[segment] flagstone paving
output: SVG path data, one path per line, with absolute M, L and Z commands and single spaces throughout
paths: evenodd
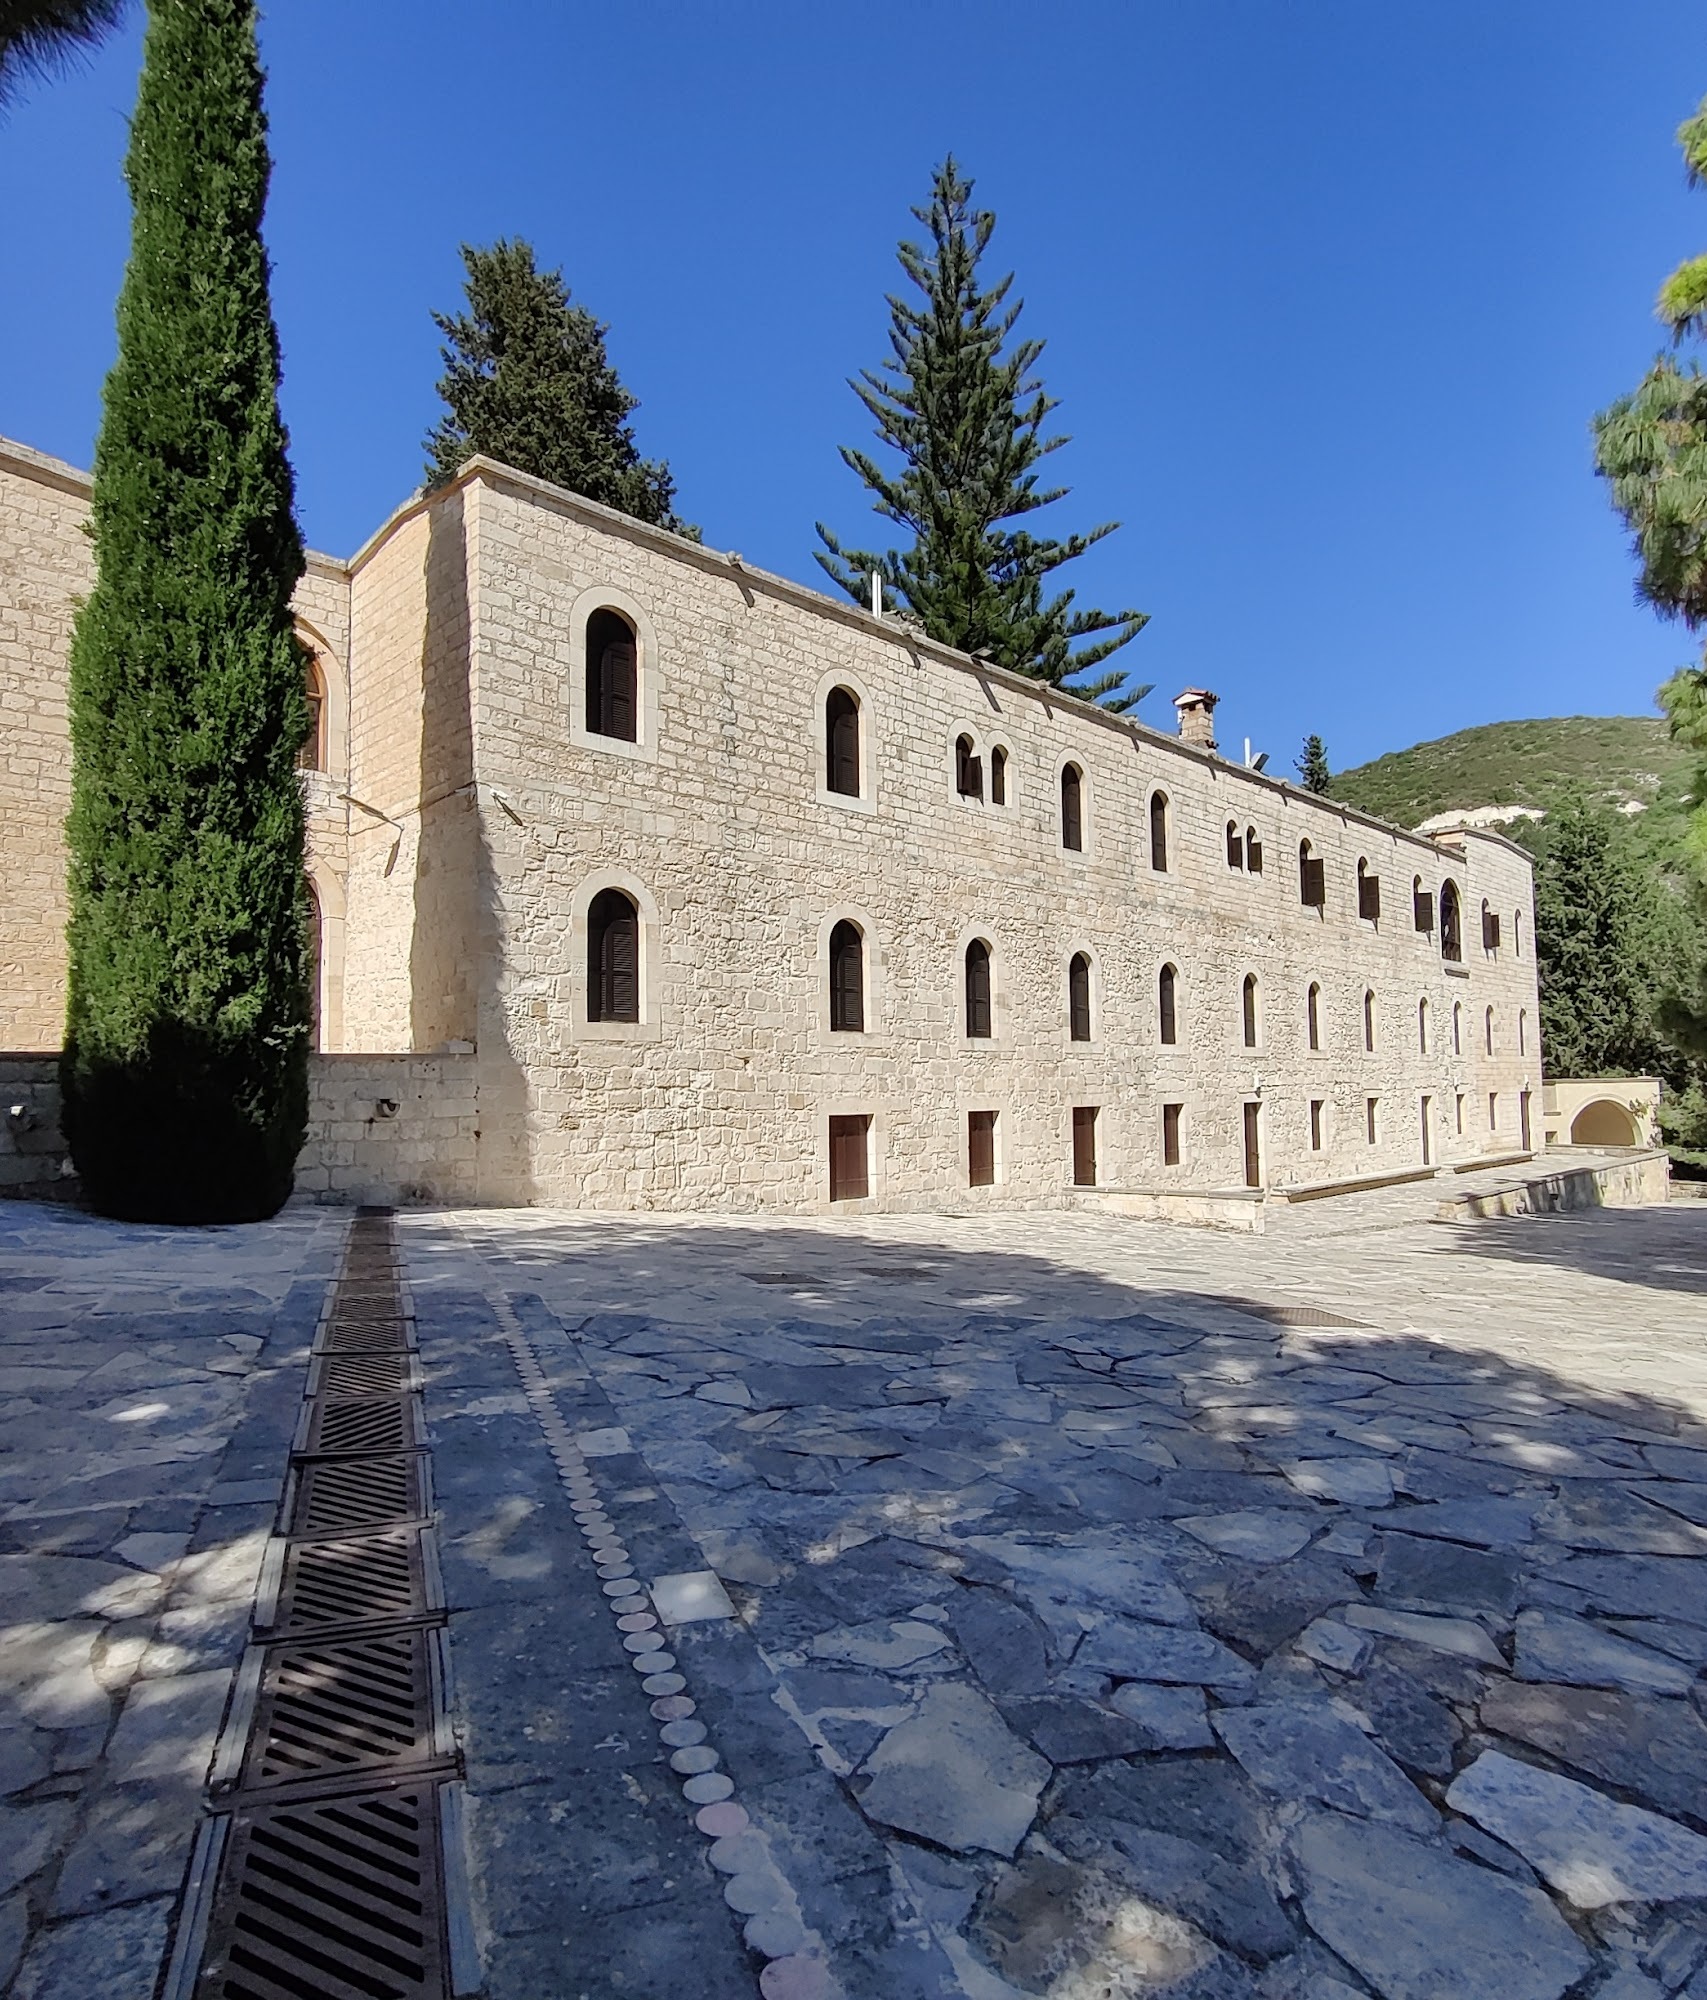
M 588 1462 L 618 1532 L 630 1512 L 672 1575 L 702 1567 L 727 1590 L 731 1615 L 664 1629 L 701 1755 L 739 1813 L 704 1864 L 623 1885 L 633 1929 L 670 1910 L 712 1934 L 704 1891 L 721 1877 L 767 1994 L 1075 2000 L 1447 2000 L 1460 1995 L 1707 2000 L 1707 1511 L 1707 1206 L 1446 1226 L 1380 1202 L 1311 1215 L 1254 1241 L 1076 1215 L 801 1222 L 483 1214 L 407 1217 L 402 1234 L 422 1317 L 503 1302 L 558 1370 L 558 1407 L 600 1450 Z M 649 1988 L 605 1977 L 577 1956 L 574 1897 L 538 1898 L 520 1915 L 507 1888 L 482 1918 L 494 1994 L 743 1991 L 719 1964 L 702 1983 L 682 1964 Z M 479 1777 L 471 1811 L 477 1900 L 520 1858 L 483 1844 Z M 556 1954 L 570 1972 L 557 1990 L 506 1973 Z M 484 1671 L 459 1629 L 459 1675 Z M 612 1767 L 648 1753 L 626 1734 Z

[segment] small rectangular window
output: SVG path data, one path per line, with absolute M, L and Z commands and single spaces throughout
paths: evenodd
M 1378 1098 L 1369 1096 L 1366 1100 L 1366 1142 L 1371 1145 L 1377 1144 Z
M 1432 893 L 1419 887 L 1413 890 L 1413 918 L 1415 930 L 1420 933 L 1432 933 L 1434 916 L 1434 905 Z
M 1488 1099 L 1488 1124 L 1490 1131 L 1498 1130 L 1498 1093 L 1490 1093 Z
M 1073 1180 L 1076 1186 L 1096 1186 L 1098 1178 L 1097 1137 L 1098 1108 L 1094 1107 L 1075 1107 L 1072 1112 Z
M 995 1147 L 997 1112 L 975 1110 L 968 1113 L 968 1173 L 969 1185 L 976 1187 L 993 1185 L 995 1181 Z
M 1313 1151 L 1322 1151 L 1324 1142 L 1324 1115 L 1325 1105 L 1323 1100 L 1312 1100 L 1309 1107 L 1310 1127 L 1310 1146 Z
M 1464 1096 L 1461 1092 L 1455 1094 L 1454 1112 L 1455 1120 L 1455 1135 L 1462 1137 L 1464 1130 Z
M 1421 1159 L 1423 1165 L 1432 1165 L 1432 1097 L 1425 1095 L 1421 1098 L 1420 1113 Z
M 834 1115 L 829 1119 L 830 1181 L 830 1199 L 834 1201 L 866 1198 L 869 1194 L 869 1114 Z
M 1325 907 L 1325 866 L 1322 859 L 1308 856 L 1300 862 L 1300 892 L 1302 905 L 1320 910 Z
M 1485 910 L 1483 914 L 1483 940 L 1485 949 L 1491 951 L 1497 950 L 1500 946 L 1501 938 L 1501 921 L 1498 914 L 1490 910 Z
M 1183 1105 L 1179 1103 L 1165 1103 L 1162 1107 L 1163 1159 L 1165 1165 L 1174 1166 L 1182 1162 L 1181 1140 Z

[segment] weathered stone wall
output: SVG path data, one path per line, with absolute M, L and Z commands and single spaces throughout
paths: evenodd
M 309 1130 L 296 1172 L 297 1194 L 317 1201 L 458 1204 L 478 1199 L 480 1124 L 476 1074 L 472 1056 L 311 1056 Z M 56 1057 L 37 1054 L 0 1054 L 0 1198 L 75 1200 L 80 1190 L 59 1123 L 60 1103 Z
M 827 1201 L 827 1118 L 844 1110 L 873 1115 L 873 1201 L 892 1206 L 1061 1201 L 1068 1191 L 1072 1107 L 1099 1106 L 1102 1178 L 1133 1189 L 1226 1187 L 1243 1180 L 1243 1105 L 1260 1102 L 1264 1175 L 1273 1182 L 1324 1179 L 1419 1164 L 1425 1096 L 1435 1163 L 1515 1144 L 1515 1130 L 1486 1131 L 1486 1094 L 1539 1083 L 1527 860 L 1497 836 L 1435 844 L 907 639 L 905 632 L 513 476 L 475 469 L 464 492 L 471 517 L 481 823 L 491 865 L 499 992 L 480 1033 L 481 1062 L 521 1074 L 533 1198 L 603 1205 L 725 1203 L 817 1208 Z M 589 737 L 579 724 L 584 620 L 602 602 L 624 610 L 640 629 L 644 663 L 639 744 Z M 585 907 L 606 883 L 627 888 L 642 908 L 642 1021 L 630 1027 L 588 1021 Z M 832 1035 L 825 1010 L 827 936 L 848 915 L 868 936 L 868 1032 Z M 867 796 L 848 802 L 823 791 L 823 698 L 841 683 L 863 703 Z M 1465 907 L 1465 965 L 1451 974 L 1412 916 L 1413 879 L 1434 894 L 1451 874 Z M 975 935 L 995 948 L 995 1035 L 975 1043 L 962 1034 L 962 952 Z M 952 748 L 958 733 L 1010 753 L 1005 807 L 957 797 Z M 966 1188 L 965 1118 L 974 1107 L 999 1111 L 999 1186 Z M 1069 759 L 1086 773 L 1086 851 L 1061 848 L 1058 780 Z M 1079 949 L 1093 961 L 1093 1041 L 1069 1041 L 1066 967 Z M 1477 917 L 1483 895 L 1525 915 L 1520 950 L 1483 955 Z M 1179 968 L 1180 1042 L 1159 1045 L 1155 983 L 1165 961 Z M 1492 1061 L 1467 1025 L 1455 1056 L 1446 1030 L 1455 998 L 1475 1020 L 1493 1003 L 1500 1028 Z M 1306 838 L 1325 864 L 1329 900 L 1320 913 L 1300 904 L 1298 850 Z M 1263 873 L 1228 868 L 1227 821 L 1261 836 Z M 1152 868 L 1148 802 L 1159 788 L 1169 799 L 1169 866 Z M 1161 1105 L 1183 1104 L 1183 1161 L 1162 1164 Z M 1259 1044 L 1244 1047 L 1240 988 L 1247 972 L 1259 978 Z M 1358 861 L 1383 884 L 1380 919 L 1358 917 Z M 1322 1048 L 1307 1047 L 1305 994 L 1321 985 Z M 1310 1100 L 1327 1106 L 1322 1150 L 1309 1147 Z M 1364 1048 L 1364 991 L 1374 992 L 1375 1049 Z M 1431 1033 L 1423 1052 L 1417 1006 L 1427 998 Z M 1462 1137 L 1450 1116 L 1459 1092 L 1468 1099 Z M 1514 1052 L 1521 1009 L 1531 1052 Z

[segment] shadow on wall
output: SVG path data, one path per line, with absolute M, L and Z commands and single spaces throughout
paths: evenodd
M 411 1048 L 425 1053 L 466 1046 L 477 1052 L 479 1200 L 525 1203 L 533 1198 L 526 1075 L 512 1053 L 498 985 L 500 959 L 496 874 L 475 781 L 473 701 L 465 496 L 459 493 L 434 504 L 429 513 L 422 662 L 419 795 L 421 801 L 410 950 Z
M 508 1218 L 475 1228 L 523 1319 L 538 1325 L 537 1293 L 574 1335 L 636 1453 L 597 1461 L 601 1482 L 639 1497 L 656 1480 L 731 1590 L 760 1678 L 699 1684 L 691 1628 L 676 1643 L 739 1797 L 764 1799 L 779 1753 L 768 1675 L 778 1673 L 853 1805 L 841 1858 L 873 1911 L 892 1895 L 879 1836 L 934 1925 L 1028 1994 L 1119 1972 L 1122 1907 L 1162 1907 L 1185 1928 L 1176 1945 L 1235 1991 L 1240 1971 L 1332 1946 L 1339 1961 L 1297 1957 L 1317 1979 L 1353 1966 L 1381 1992 L 1411 1991 L 1401 1961 L 1430 1954 L 1440 1992 L 1484 1992 L 1490 1953 L 1552 1954 L 1558 1992 L 1611 1963 L 1563 1889 L 1605 1880 L 1613 1797 L 1707 1833 L 1707 1729 L 1689 1691 L 1707 1651 L 1707 1533 L 1699 1524 L 1707 1421 L 1667 1395 L 1591 1392 L 1545 1368 L 1408 1334 L 1277 1324 L 1267 1301 L 1120 1284 L 1043 1258 L 777 1226 L 681 1227 L 649 1220 L 536 1225 Z M 506 1491 L 446 1534 L 452 1602 L 562 1590 L 515 1542 L 513 1502 L 551 1474 L 526 1418 L 514 1420 Z M 898 1783 L 899 1737 L 920 1704 L 972 1703 L 984 1760 L 999 1760 L 1009 1832 L 956 1816 L 955 1796 L 998 1799 L 914 1736 L 919 1783 Z M 441 1225 L 421 1216 L 403 1236 L 424 1321 L 455 1312 L 468 1265 L 433 1255 Z M 1542 1827 L 1489 1777 L 1510 1778 L 1506 1757 L 1585 1786 Z M 1643 1265 L 1642 1211 L 1521 1228 L 1638 1235 L 1619 1258 Z M 772 1837 L 810 1873 L 814 1838 L 775 1803 Z M 1515 1845 L 1552 1885 L 1552 1908 L 1513 1887 Z M 1667 1918 L 1623 1894 L 1637 1951 Z M 1430 1870 L 1426 1920 L 1395 1917 Z M 1446 1795 L 1489 1749 L 1477 1783 Z

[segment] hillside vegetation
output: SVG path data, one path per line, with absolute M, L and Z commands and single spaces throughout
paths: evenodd
M 1488 723 L 1387 755 L 1333 776 L 1330 795 L 1407 828 L 1448 809 L 1503 805 L 1547 806 L 1564 789 L 1576 787 L 1614 807 L 1633 801 L 1652 806 L 1664 785 L 1672 792 L 1688 780 L 1690 755 L 1670 739 L 1665 722 L 1656 716 L 1570 717 Z

